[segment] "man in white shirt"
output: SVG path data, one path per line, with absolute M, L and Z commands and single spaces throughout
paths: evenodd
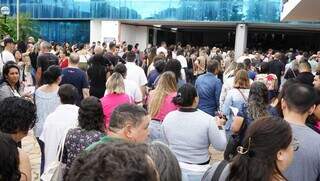
M 139 85 L 141 90 L 142 96 L 143 98 L 145 94 L 146 85 L 147 83 L 147 79 L 144 70 L 140 67 L 138 66 L 134 63 L 135 61 L 136 56 L 134 52 L 133 53 L 132 51 L 127 53 L 127 64 L 126 62 L 127 74 L 126 78 L 127 80 L 131 80 L 136 83 L 137 83 L 138 87 Z
M 138 104 L 142 103 L 142 94 L 140 89 L 137 83 L 131 80 L 126 79 L 127 73 L 127 69 L 125 65 L 121 63 L 117 65 L 116 65 L 114 69 L 114 72 L 116 72 L 120 73 L 123 77 L 124 78 L 125 92 L 127 94 L 133 98 L 136 104 Z
M 177 55 L 176 59 L 180 62 L 181 66 L 181 76 L 183 80 L 186 80 L 186 75 L 185 71 L 188 67 L 187 61 L 185 57 L 183 56 L 184 52 L 184 50 L 180 48 L 177 51 Z
M 0 56 L 1 60 L 2 63 L 5 64 L 10 61 L 16 62 L 15 61 L 15 59 L 13 53 L 12 53 L 15 47 L 15 44 L 12 38 L 8 37 L 3 40 L 4 44 L 4 46 L 5 46 L 3 51 L 2 51 Z
M 77 98 L 78 93 L 76 88 L 70 84 L 65 84 L 60 86 L 58 93 L 59 97 L 60 97 L 61 105 L 58 106 L 55 111 L 48 115 L 45 121 L 42 133 L 41 132 L 40 140 L 44 141 L 45 147 L 45 165 L 44 170 L 47 170 L 49 165 L 55 160 L 58 153 L 58 149 L 60 145 L 64 140 L 66 134 L 69 129 L 78 126 L 78 112 L 79 108 L 75 105 Z
M 166 42 L 162 41 L 164 42 L 161 42 L 161 46 L 158 48 L 157 49 L 156 54 L 158 55 L 162 52 L 165 56 L 166 58 L 168 54 L 166 47 L 166 45 L 167 47 Z

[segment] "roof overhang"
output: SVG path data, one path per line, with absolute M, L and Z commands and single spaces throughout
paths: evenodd
M 281 15 L 281 21 L 320 21 L 320 9 L 319 11 L 320 5 L 320 0 L 283 0 L 286 1 L 283 5 L 283 9 Z

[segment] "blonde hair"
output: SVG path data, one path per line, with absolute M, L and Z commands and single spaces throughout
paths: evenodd
M 247 71 L 245 70 L 240 70 L 236 73 L 234 81 L 234 87 L 236 88 L 249 89 L 250 87 L 250 83 Z
M 121 74 L 116 72 L 114 72 L 108 79 L 106 83 L 106 90 L 108 94 L 111 93 L 120 94 L 125 92 L 124 80 Z
M 158 113 L 161 107 L 166 96 L 171 93 L 177 91 L 177 83 L 176 78 L 174 73 L 170 71 L 166 71 L 161 75 L 158 83 L 155 89 L 156 90 L 151 91 L 153 92 L 152 98 L 150 101 L 148 108 L 149 113 L 151 116 L 151 118 L 154 118 Z

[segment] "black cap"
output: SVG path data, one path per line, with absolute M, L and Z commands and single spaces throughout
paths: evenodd
M 5 47 L 8 43 L 15 43 L 13 39 L 10 37 L 8 37 L 3 40 L 4 44 Z

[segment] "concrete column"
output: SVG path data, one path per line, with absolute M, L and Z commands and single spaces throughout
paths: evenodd
M 248 29 L 246 24 L 238 24 L 236 28 L 235 46 L 235 60 L 237 60 L 243 53 L 246 48 L 247 44 L 247 41 Z
M 90 23 L 90 43 L 100 41 L 104 40 L 101 37 L 101 21 L 99 20 L 91 20 Z
M 157 45 L 157 29 L 153 29 L 153 45 Z

